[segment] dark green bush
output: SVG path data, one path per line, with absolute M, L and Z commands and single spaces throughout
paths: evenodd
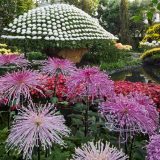
M 28 54 L 27 52 L 27 57 L 30 61 L 33 60 L 44 60 L 46 57 L 46 55 L 41 53 L 42 52 L 29 52 Z

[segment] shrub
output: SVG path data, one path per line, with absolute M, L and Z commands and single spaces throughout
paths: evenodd
M 46 55 L 41 53 L 42 52 L 30 52 L 28 53 L 27 54 L 27 58 L 30 60 L 42 60 L 46 58 Z
M 6 49 L 9 47 L 5 44 L 1 44 L 0 42 L 0 54 L 6 54 L 11 53 L 11 50 L 10 49 Z
M 143 47 L 153 48 L 154 47 L 160 46 L 160 23 L 156 24 L 152 25 L 154 26 L 149 27 L 147 31 L 146 30 L 146 34 L 142 41 L 141 43 L 140 41 L 140 46 Z
M 0 54 L 8 54 L 6 55 L 11 54 L 20 54 L 18 52 L 20 51 L 16 50 L 18 49 L 13 47 L 11 49 L 7 44 L 1 43 L 0 44 Z
M 145 42 L 147 41 L 160 40 L 160 23 L 156 24 L 152 25 L 154 26 L 149 27 L 147 31 L 146 30 L 146 34 L 142 41 Z
M 150 49 L 146 51 L 142 54 L 140 58 L 144 60 L 149 57 L 152 58 L 153 56 L 156 57 L 154 56 L 160 54 L 160 48 L 152 48 L 154 49 Z

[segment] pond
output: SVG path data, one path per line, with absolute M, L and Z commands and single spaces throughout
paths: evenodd
M 136 68 L 132 68 L 126 69 L 122 71 L 118 71 L 111 74 L 110 75 L 112 80 L 116 81 L 119 80 L 125 80 L 133 82 L 139 82 L 152 83 L 150 82 L 156 83 L 160 83 L 160 68 L 159 66 L 147 65 L 142 65 L 144 66 L 140 66 Z

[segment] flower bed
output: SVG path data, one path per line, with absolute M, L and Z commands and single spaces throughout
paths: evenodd
M 147 137 L 151 138 L 150 144 L 152 144 L 152 135 L 156 135 L 158 130 L 158 120 L 159 116 L 155 104 L 159 109 L 160 89 L 160 85 L 153 84 L 135 83 L 124 81 L 113 82 L 108 75 L 97 67 L 86 67 L 79 69 L 73 64 L 67 61 L 53 58 L 46 61 L 40 71 L 25 69 L 15 71 L 4 75 L 0 77 L 0 91 L 1 97 L 0 102 L 2 119 L 6 118 L 7 120 L 3 122 L 5 126 L 0 132 L 0 136 L 6 134 L 4 139 L 0 138 L 3 143 L 1 146 L 6 149 L 3 154 L 0 151 L 0 160 L 2 155 L 6 155 L 8 160 L 15 155 L 19 158 L 14 158 L 15 160 L 22 159 L 34 159 L 35 156 L 40 160 L 42 156 L 52 159 L 59 160 L 64 155 L 64 160 L 74 159 L 78 160 L 78 157 L 91 160 L 95 157 L 96 160 L 107 159 L 111 160 L 113 156 L 118 160 L 132 159 L 133 153 L 133 159 L 137 159 L 137 151 L 133 148 L 129 148 L 135 143 L 139 143 L 136 147 L 142 152 L 144 144 L 146 147 L 149 158 L 150 149 L 158 150 L 150 145 L 147 149 Z M 122 152 L 109 146 L 110 143 L 122 149 Z M 138 155 L 142 160 L 146 156 L 146 152 L 142 155 Z M 52 158 L 59 154 L 60 158 Z M 9 158 L 6 151 L 10 151 Z M 128 151 L 124 150 L 129 147 Z M 52 149 L 52 144 L 55 147 Z M 106 154 L 106 149 L 108 150 Z
M 115 84 L 115 91 L 117 94 L 122 93 L 125 95 L 129 94 L 131 92 L 135 92 L 135 91 L 145 94 L 147 96 L 151 97 L 154 102 L 157 106 L 157 108 L 160 108 L 160 85 L 152 83 L 148 83 L 148 84 L 140 82 L 132 83 L 134 82 L 124 81 L 117 81 L 113 84 Z

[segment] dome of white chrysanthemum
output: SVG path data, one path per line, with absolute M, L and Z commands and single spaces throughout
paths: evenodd
M 4 32 L 2 36 L 0 37 L 7 39 L 16 39 L 35 40 L 56 41 L 54 42 L 63 41 L 70 41 L 93 40 L 104 40 L 117 39 L 114 35 L 108 32 L 100 26 L 100 24 L 93 18 L 89 15 L 83 11 L 73 6 L 66 4 L 53 4 L 55 5 L 50 5 L 30 10 L 17 18 L 15 18 L 13 22 L 9 24 L 8 28 L 4 28 Z

